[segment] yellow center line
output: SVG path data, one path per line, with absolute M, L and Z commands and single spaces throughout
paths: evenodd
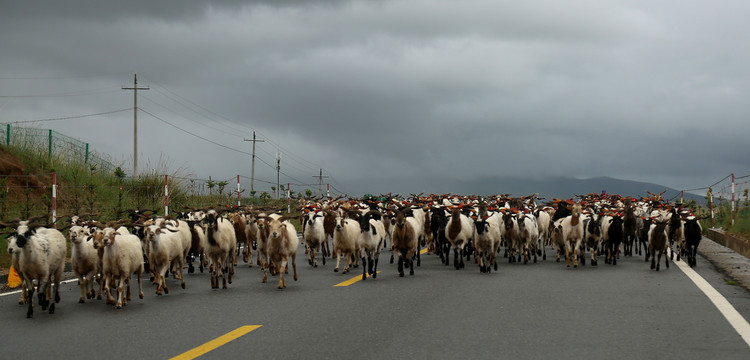
M 336 287 L 343 287 L 351 285 L 363 279 L 362 278 L 362 277 L 363 276 L 359 275 L 340 283 L 339 283 L 333 286 Z M 428 252 L 428 248 L 425 248 L 420 251 L 421 256 Z M 370 277 L 370 274 L 366 274 L 367 277 Z M 375 272 L 380 274 L 380 271 Z
M 345 281 L 338 284 L 334 285 L 334 287 L 339 287 L 348 286 L 362 280 L 362 275 L 358 275 L 351 279 Z M 366 277 L 370 277 L 370 275 L 366 273 Z M 380 273 L 380 271 L 375 272 L 378 273 Z
M 246 325 L 248 326 L 243 326 L 230 332 L 184 353 L 171 358 L 170 360 L 185 360 L 194 359 L 242 336 L 261 327 L 261 325 Z

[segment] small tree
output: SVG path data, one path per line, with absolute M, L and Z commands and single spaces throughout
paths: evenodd
M 261 193 L 259 197 L 262 200 L 266 200 L 271 198 L 271 196 L 267 191 L 266 193 L 265 191 Z

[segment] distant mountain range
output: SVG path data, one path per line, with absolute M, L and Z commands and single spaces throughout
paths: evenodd
M 384 184 L 410 183 L 414 182 L 398 181 L 363 181 L 359 183 L 360 187 L 370 182 L 373 190 L 369 193 L 375 194 L 391 192 L 407 196 L 411 193 L 419 192 L 440 194 L 449 193 L 467 195 L 511 194 L 511 196 L 523 196 L 538 193 L 540 197 L 548 199 L 556 198 L 565 199 L 580 195 L 605 192 L 609 194 L 616 194 L 638 198 L 648 196 L 647 190 L 653 193 L 660 193 L 667 190 L 662 196 L 667 200 L 678 199 L 680 192 L 662 185 L 650 183 L 604 177 L 581 179 L 558 177 L 539 179 L 531 179 L 508 177 L 485 177 L 470 180 L 432 179 L 426 183 L 423 178 L 419 183 L 422 190 L 415 190 L 399 192 L 392 189 L 387 191 L 377 189 Z M 685 193 L 684 197 L 686 201 L 693 199 L 699 203 L 704 203 L 705 199 L 701 196 Z

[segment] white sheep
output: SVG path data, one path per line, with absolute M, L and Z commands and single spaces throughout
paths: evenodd
M 137 276 L 139 292 L 139 298 L 143 299 L 144 295 L 142 289 L 142 274 L 144 270 L 143 253 L 141 241 L 136 235 L 130 234 L 122 234 L 109 227 L 103 229 L 99 229 L 94 232 L 93 237 L 94 244 L 96 248 L 103 247 L 104 251 L 103 256 L 102 271 L 102 275 L 107 296 L 106 303 L 109 304 L 115 303 L 116 310 L 122 308 L 130 298 L 130 277 L 134 272 Z M 113 280 L 117 286 L 117 295 L 116 302 L 111 293 L 111 287 Z
M 359 220 L 360 230 L 360 234 L 357 241 L 361 255 L 363 264 L 363 280 L 367 279 L 367 273 L 375 279 L 377 276 L 377 267 L 379 260 L 379 255 L 384 246 L 386 233 L 382 218 L 382 214 L 378 211 L 372 211 L 365 213 Z
M 539 242 L 539 232 L 536 217 L 530 214 L 519 214 L 517 221 L 518 227 L 518 236 L 520 240 L 521 248 L 524 255 L 524 264 L 528 262 L 530 258 L 530 254 L 533 253 L 534 263 L 537 263 L 537 258 Z
M 14 257 L 12 261 L 21 278 L 25 282 L 29 306 L 27 312 L 27 318 L 33 317 L 33 308 L 34 280 L 37 280 L 39 295 L 38 293 L 39 302 L 43 310 L 47 310 L 48 305 L 50 314 L 55 312 L 55 304 L 60 302 L 59 287 L 63 271 L 66 252 L 66 239 L 58 230 L 45 228 L 38 224 L 30 223 L 30 221 L 15 221 L 10 224 L 1 224 L 15 228 L 15 232 L 8 236 L 9 242 L 8 252 Z M 51 286 L 50 281 L 54 283 L 55 291 L 54 302 L 51 303 Z
M 81 291 L 81 295 L 79 299 L 79 303 L 85 303 L 86 298 L 92 299 L 95 296 L 94 283 L 95 278 L 101 267 L 98 251 L 94 248 L 94 244 L 91 238 L 90 230 L 86 227 L 75 225 L 69 229 L 68 235 L 71 242 L 71 260 L 73 272 L 77 275 Z
M 345 265 L 342 273 L 345 274 L 349 272 L 353 259 L 356 255 L 357 247 L 357 241 L 360 231 L 359 224 L 357 220 L 344 217 L 338 217 L 336 220 L 336 224 L 333 239 L 333 253 L 336 257 L 336 267 L 334 268 L 334 272 L 338 272 L 340 268 L 341 256 L 344 256 L 345 260 Z
M 211 284 L 212 288 L 219 288 L 218 279 L 222 277 L 222 288 L 227 289 L 227 282 L 231 284 L 234 271 L 234 266 L 233 262 L 237 244 L 234 228 L 230 221 L 221 217 L 215 210 L 209 210 L 204 220 L 206 224 L 206 235 L 207 241 L 206 254 L 210 261 Z
M 453 248 L 454 254 L 454 266 L 456 270 L 464 267 L 463 257 L 464 255 L 464 248 L 470 241 L 473 235 L 474 228 L 471 222 L 467 216 L 461 213 L 461 209 L 458 207 L 452 208 L 451 216 L 445 229 L 445 237 Z
M 501 242 L 501 216 L 497 213 L 483 215 L 480 211 L 480 214 L 474 222 L 474 245 L 478 256 L 480 271 L 483 273 L 489 273 L 493 265 L 496 272 L 498 267 L 496 260 L 496 256 Z
M 325 242 L 327 237 L 325 233 L 324 224 L 324 213 L 320 211 L 310 211 L 302 218 L 305 223 L 305 228 L 303 236 L 307 248 L 308 256 L 308 263 L 312 266 L 317 267 L 317 253 Z M 321 255 L 323 265 L 325 265 L 325 255 Z
M 273 218 L 268 222 L 267 235 L 267 251 L 270 263 L 273 265 L 272 270 L 278 272 L 279 276 L 278 288 L 282 289 L 286 288 L 284 274 L 287 270 L 288 259 L 291 258 L 294 280 L 297 281 L 298 277 L 296 269 L 296 256 L 299 243 L 295 228 L 285 216 L 280 218 Z M 264 268 L 263 284 L 267 281 L 267 269 Z
M 579 249 L 580 249 L 583 237 L 583 222 L 581 216 L 581 205 L 577 203 L 572 205 L 571 213 L 573 214 L 565 217 L 562 222 L 563 239 L 565 243 L 566 259 L 566 266 L 569 267 L 572 258 L 574 267 L 578 266 Z
M 162 226 L 153 225 L 146 227 L 144 240 L 150 245 L 149 261 L 155 276 L 154 282 L 157 286 L 156 295 L 162 295 L 162 290 L 168 294 L 169 290 L 166 283 L 165 276 L 170 263 L 174 262 L 173 272 L 176 278 L 181 281 L 181 285 L 184 290 L 185 283 L 182 271 L 184 264 L 182 241 L 182 236 L 179 231 L 174 231 L 167 228 L 165 224 L 160 225 Z

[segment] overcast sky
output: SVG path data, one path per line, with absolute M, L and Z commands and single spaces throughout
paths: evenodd
M 2 1 L 0 11 L 0 123 L 87 115 L 133 108 L 133 93 L 120 88 L 133 85 L 133 73 L 138 72 L 139 86 L 149 86 L 151 90 L 139 92 L 139 168 L 142 172 L 164 163 L 184 176 L 219 179 L 249 175 L 252 130 L 265 142 L 257 144 L 256 191 L 268 191 L 276 179 L 275 154 L 281 151 L 281 183 L 292 182 L 294 190 L 317 189 L 319 168 L 338 191 L 356 195 L 371 193 L 450 192 L 429 187 L 432 179 L 458 180 L 492 176 L 535 178 L 554 176 L 581 178 L 604 176 L 657 183 L 680 190 L 707 186 L 730 174 L 750 175 L 750 88 L 749 1 L 562 1 L 213 1 Z M 74 136 L 132 169 L 133 111 L 120 111 L 111 114 L 17 125 L 56 130 Z

